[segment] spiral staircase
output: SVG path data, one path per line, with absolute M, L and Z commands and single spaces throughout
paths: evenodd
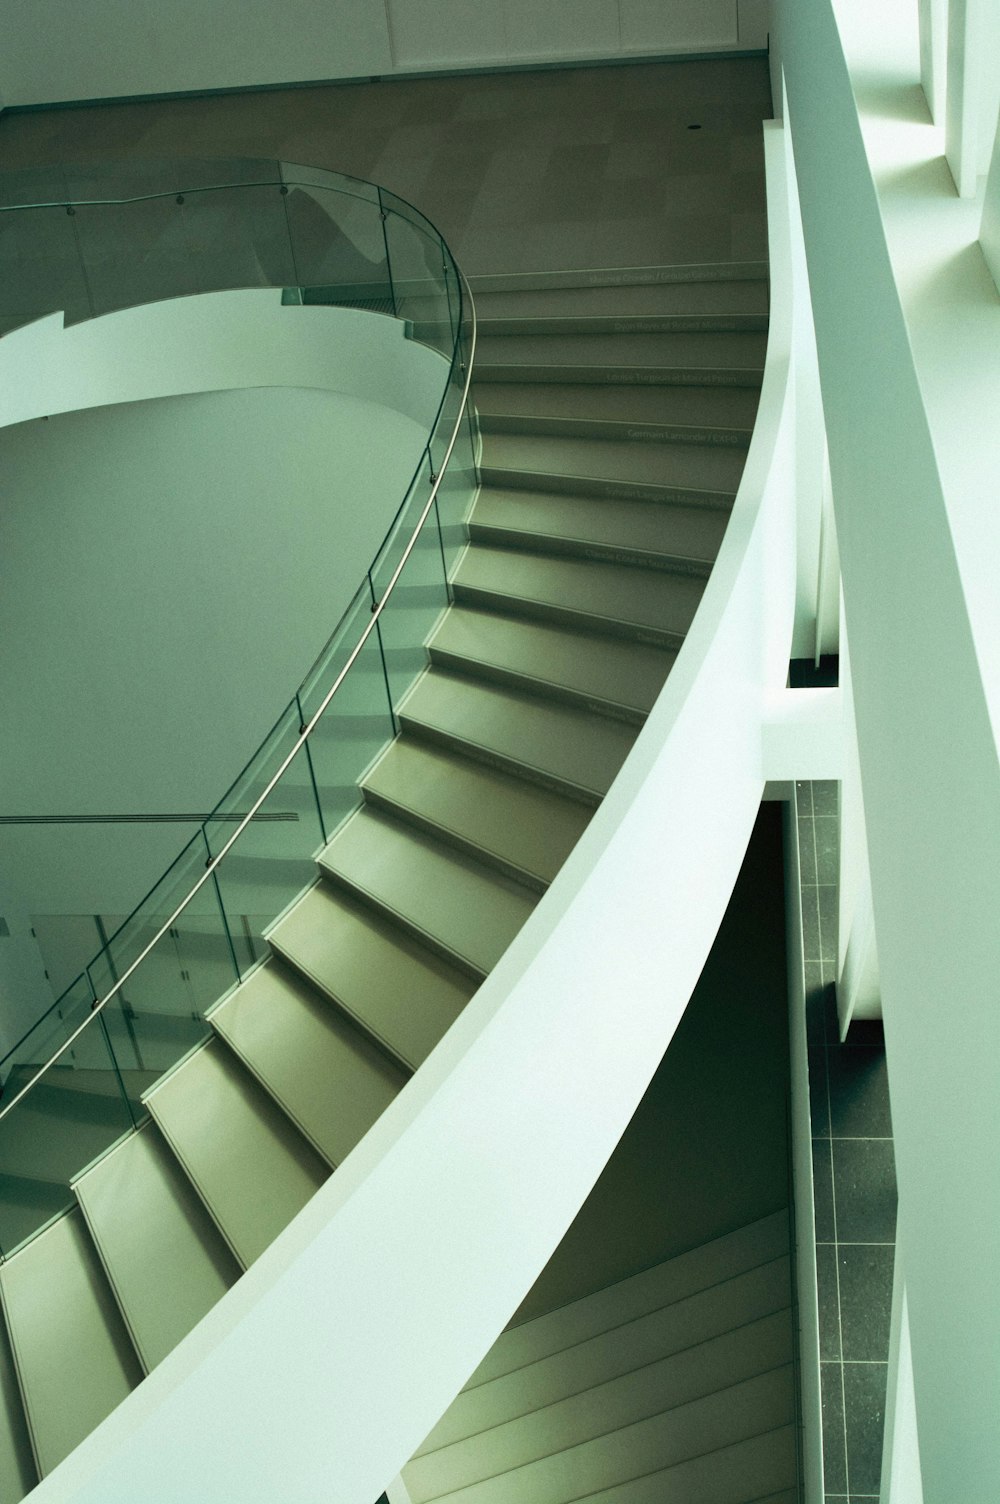
M 683 644 L 727 525 L 755 417 L 767 341 L 767 268 L 755 264 L 478 279 L 479 341 L 472 389 L 482 435 L 479 490 L 451 587 L 452 603 L 427 644 L 427 666 L 400 708 L 397 737 L 361 781 L 362 802 L 317 855 L 314 882 L 270 931 L 264 961 L 208 1012 L 212 1035 L 164 1076 L 131 1080 L 150 1117 L 71 1180 L 76 1203 L 0 1264 L 0 1497 L 14 1503 L 55 1467 L 186 1334 L 303 1207 L 428 1056 L 538 903 L 621 767 Z M 686 1268 L 617 1292 L 623 1309 L 569 1314 L 530 1358 L 491 1359 L 466 1409 L 505 1378 L 507 1393 L 581 1343 L 617 1350 L 615 1383 L 660 1361 L 654 1336 L 634 1363 L 607 1334 L 725 1283 L 728 1303 L 672 1346 L 697 1348 L 744 1328 L 739 1377 L 724 1349 L 714 1370 L 619 1411 L 612 1443 L 594 1392 L 611 1378 L 596 1367 L 586 1386 L 597 1432 L 578 1414 L 567 1433 L 455 1469 L 438 1465 L 472 1434 L 452 1418 L 411 1465 L 415 1498 L 560 1504 L 588 1493 L 618 1504 L 674 1498 L 716 1504 L 795 1498 L 786 1229 L 774 1225 L 686 1259 Z M 2 1172 L 11 1193 L 43 1205 L 52 1158 L 41 1151 L 48 1135 L 72 1123 L 81 1136 L 115 1121 L 117 1086 L 104 1073 L 53 1067 L 4 1141 Z M 757 1385 L 756 1408 L 737 1437 L 709 1425 L 701 1451 L 636 1451 L 625 1428 L 683 1436 L 709 1392 L 732 1412 L 732 1383 Z M 494 1444 L 516 1415 L 568 1405 L 566 1379 L 477 1420 L 471 1429 Z M 770 1435 L 779 1460 L 731 1465 L 716 1476 L 697 1456 L 742 1446 L 763 1453 Z M 764 1294 L 747 1271 L 769 1264 Z

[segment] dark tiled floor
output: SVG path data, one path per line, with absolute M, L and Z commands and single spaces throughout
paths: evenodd
M 322 166 L 376 181 L 416 204 L 438 225 L 466 273 L 757 259 L 767 255 L 761 120 L 772 116 L 766 59 L 721 58 L 690 62 L 562 69 L 349 84 L 10 114 L 0 116 L 0 161 L 5 172 L 63 164 L 71 184 L 81 182 L 80 170 L 112 158 L 165 159 L 171 180 L 195 158 L 271 158 Z
M 834 984 L 837 960 L 838 850 L 837 785 L 799 784 L 796 799 L 802 888 L 813 1153 L 826 1499 L 843 1504 L 879 1496 L 894 1255 L 896 1193 L 891 1120 L 884 1048 L 879 1025 L 868 1025 L 840 1044 Z

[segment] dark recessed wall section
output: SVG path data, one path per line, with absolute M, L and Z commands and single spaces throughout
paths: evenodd
M 780 803 L 763 804 L 734 894 L 693 997 L 644 1098 L 604 1172 L 514 1320 L 524 1321 L 777 1211 L 789 1202 L 789 1151 L 786 1104 L 789 1075 L 781 814 Z
M 837 687 L 839 681 L 839 655 L 825 655 L 821 657 L 818 665 L 811 659 L 792 659 L 789 666 L 789 688 L 799 688 Z

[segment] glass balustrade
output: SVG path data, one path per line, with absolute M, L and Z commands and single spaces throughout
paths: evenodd
M 87 170 L 0 184 L 0 332 L 51 311 L 79 319 L 152 300 L 232 287 L 281 286 L 299 302 L 324 302 L 376 309 L 406 321 L 407 333 L 448 357 L 439 410 L 412 480 L 372 564 L 316 661 L 253 757 L 161 878 L 54 1005 L 0 1063 L 0 1253 L 5 1257 L 73 1203 L 72 1181 L 98 1156 L 149 1116 L 143 1097 L 156 1080 L 211 1034 L 210 1009 L 268 955 L 268 930 L 316 878 L 315 858 L 360 803 L 359 780 L 395 735 L 404 698 L 427 662 L 426 641 L 449 600 L 449 572 L 465 538 L 464 524 L 476 486 L 475 435 L 466 400 L 475 333 L 471 299 L 443 239 L 420 213 L 384 189 L 333 173 L 284 163 L 196 164 L 181 178 L 176 164 Z

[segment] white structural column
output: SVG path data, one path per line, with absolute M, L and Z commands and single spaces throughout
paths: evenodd
M 984 256 L 998 290 L 1000 293 L 1000 122 L 998 122 L 991 162 L 985 190 L 980 235 L 980 241 Z
M 840 892 L 837 997 L 841 1037 L 845 1036 L 853 1018 L 881 1018 L 881 1000 L 863 798 L 846 631 L 842 627 L 840 647 L 840 684 L 843 695 L 843 769 L 840 792 Z
M 997 58 L 997 45 L 1000 40 L 1000 9 L 993 0 L 949 0 L 947 27 L 947 95 L 945 109 L 946 155 L 959 194 L 963 197 L 975 197 L 979 177 L 987 171 L 997 126 L 998 106 L 1000 102 L 1000 69 Z
M 935 455 L 836 18 L 830 0 L 778 0 L 776 8 L 813 299 L 842 568 L 880 965 L 900 1193 L 900 1236 L 905 1246 L 916 1410 L 925 1498 L 931 1504 L 1000 1498 L 1000 1451 L 996 1444 L 1000 1323 L 993 1253 L 1000 1220 L 1000 1126 L 996 1109 L 1000 1016 L 994 1000 L 1000 961 L 1000 766 Z
M 943 124 L 947 87 L 947 56 L 948 0 L 919 0 L 921 79 L 930 113 L 935 124 Z

